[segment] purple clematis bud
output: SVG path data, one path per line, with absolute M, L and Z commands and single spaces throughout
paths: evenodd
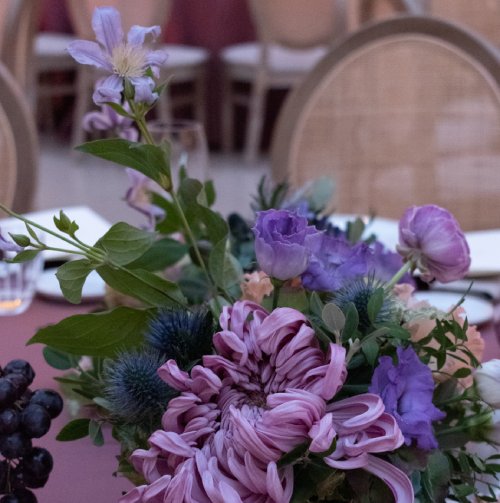
M 309 226 L 306 218 L 286 210 L 272 210 L 257 212 L 257 219 L 253 231 L 255 235 L 255 249 L 257 260 L 261 269 L 271 277 L 281 280 L 291 279 L 303 273 L 308 266 L 311 253 L 321 245 L 322 235 L 315 227 Z
M 23 250 L 23 248 L 12 241 L 10 241 L 4 238 L 1 232 L 0 233 L 0 257 L 2 254 L 1 252 L 19 252 Z
M 373 374 L 369 392 L 379 395 L 383 400 L 386 412 L 394 416 L 404 436 L 407 446 L 415 439 L 418 448 L 425 450 L 430 450 L 438 447 L 432 428 L 432 422 L 445 418 L 445 414 L 434 406 L 432 401 L 434 389 L 434 383 L 431 370 L 419 358 L 411 346 L 405 349 L 398 347 L 397 352 L 398 362 L 396 366 L 390 357 L 384 356 L 379 359 L 379 364 Z
M 159 67 L 165 63 L 167 56 L 164 51 L 147 49 L 144 45 L 146 37 L 157 38 L 160 33 L 160 26 L 144 27 L 135 25 L 130 28 L 125 41 L 120 14 L 114 7 L 101 7 L 95 9 L 92 20 L 92 27 L 96 35 L 97 43 L 92 41 L 78 40 L 69 44 L 68 51 L 73 58 L 79 63 L 94 66 L 110 74 L 107 78 L 103 79 L 96 88 L 93 97 L 95 103 L 99 105 L 109 102 L 121 102 L 125 79 L 131 84 L 134 90 L 134 101 L 144 103 L 151 104 L 158 98 L 158 94 L 154 91 L 156 85 L 153 78 L 147 72 L 149 68 L 155 77 L 159 77 Z
M 407 261 L 411 261 L 422 273 L 422 279 L 427 282 L 435 279 L 441 282 L 449 282 L 462 278 L 468 270 L 470 265 L 470 250 L 464 235 L 457 221 L 446 209 L 433 205 L 427 205 L 419 207 L 414 206 L 407 209 L 399 224 L 399 244 L 396 249 Z

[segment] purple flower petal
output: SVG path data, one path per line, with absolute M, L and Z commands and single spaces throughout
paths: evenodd
M 23 250 L 23 248 L 12 241 L 10 241 L 4 238 L 0 231 L 0 251 L 3 252 L 19 252 Z
M 111 75 L 104 79 L 97 85 L 93 94 L 93 100 L 96 105 L 102 105 L 111 102 L 120 103 L 122 96 L 121 94 L 124 88 L 123 83 L 123 79 L 117 75 Z
M 364 469 L 381 479 L 388 485 L 393 493 L 396 503 L 412 503 L 414 500 L 414 494 L 412 485 L 408 477 L 400 470 L 393 465 L 377 457 L 369 455 L 368 458 L 368 462 Z
M 128 33 L 127 38 L 128 43 L 132 45 L 137 46 L 143 45 L 147 36 L 150 35 L 152 40 L 153 41 L 157 39 L 161 32 L 160 26 L 143 27 L 137 25 L 133 25 L 130 29 Z
M 106 50 L 110 55 L 114 48 L 120 44 L 121 44 L 124 38 L 121 21 L 121 15 L 117 9 L 110 7 L 99 7 L 94 10 L 94 13 L 92 19 L 92 27 L 96 35 L 97 40 Z
M 155 84 L 151 77 L 138 77 L 129 79 L 133 85 L 135 90 L 134 101 L 137 103 L 141 102 L 145 103 L 150 104 L 154 103 L 158 98 L 158 94 L 153 91 Z
M 108 56 L 96 42 L 84 40 L 77 40 L 70 43 L 67 48 L 69 54 L 79 63 L 94 66 L 112 72 L 112 65 L 110 64 Z

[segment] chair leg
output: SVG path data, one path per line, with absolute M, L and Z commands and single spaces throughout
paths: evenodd
M 221 135 L 222 151 L 225 153 L 230 153 L 233 149 L 234 122 L 233 111 L 233 103 L 232 82 L 230 72 L 226 69 L 223 73 L 221 109 L 221 124 L 222 128 Z
M 161 121 L 168 122 L 172 120 L 172 113 L 173 109 L 171 97 L 169 93 L 169 89 L 168 84 L 167 86 L 161 95 L 158 101 L 158 117 Z
M 247 128 L 245 140 L 244 155 L 245 162 L 252 163 L 256 161 L 259 151 L 262 130 L 264 119 L 264 104 L 267 87 L 265 81 L 264 74 L 259 74 L 254 82 L 252 88 L 248 111 Z
M 86 136 L 86 132 L 83 130 L 82 123 L 84 115 L 89 111 L 89 104 L 91 100 L 91 94 L 94 81 L 94 72 L 82 66 L 77 69 L 75 103 L 73 115 L 72 134 L 72 147 L 79 145 L 85 141 Z

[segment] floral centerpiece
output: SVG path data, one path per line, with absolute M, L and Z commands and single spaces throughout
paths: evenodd
M 164 87 L 156 82 L 165 55 L 144 45 L 147 38 L 159 36 L 159 27 L 132 27 L 125 40 L 117 10 L 99 7 L 92 20 L 98 42 L 76 41 L 68 48 L 75 59 L 110 73 L 95 86 L 94 101 L 103 108 L 87 118 L 86 125 L 114 129 L 121 138 L 90 141 L 78 149 L 127 167 L 133 183 L 126 200 L 147 215 L 147 225 L 142 230 L 120 221 L 92 245 L 78 239 L 78 225 L 62 212 L 55 218 L 56 233 L 18 215 L 26 223 L 27 235 L 2 236 L 0 247 L 18 250 L 16 261 L 27 260 L 47 248 L 38 238 L 37 229 L 52 233 L 70 245 L 77 258 L 62 265 L 56 274 L 66 299 L 78 304 L 87 275 L 95 270 L 110 287 L 109 310 L 74 316 L 39 331 L 29 343 L 44 343 L 47 362 L 68 373 L 58 379 L 84 401 L 86 413 L 68 424 L 57 436 L 62 442 L 89 435 L 97 445 L 103 443 L 102 427 L 110 426 L 122 449 L 117 471 L 137 485 L 120 502 L 374 502 L 383 501 L 412 502 L 467 501 L 476 494 L 486 501 L 496 501 L 494 479 L 499 469 L 495 454 L 485 460 L 470 449 L 470 442 L 492 443 L 495 439 L 494 411 L 498 405 L 498 363 L 480 364 L 484 343 L 458 304 L 445 313 L 412 298 L 414 270 L 422 281 L 452 281 L 465 275 L 470 264 L 469 249 L 457 222 L 447 210 L 433 205 L 409 208 L 400 220 L 398 254 L 367 235 L 360 218 L 341 231 L 322 211 L 325 205 L 324 183 L 312 184 L 295 193 L 284 184 L 271 188 L 262 183 L 254 202 L 255 217 L 252 223 L 235 214 L 226 219 L 212 209 L 216 194 L 211 183 L 191 179 L 184 169 L 174 181 L 169 162 L 169 144 L 154 145 L 145 120 Z

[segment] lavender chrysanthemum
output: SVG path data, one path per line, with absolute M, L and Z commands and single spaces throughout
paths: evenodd
M 423 281 L 430 281 L 435 279 L 441 282 L 448 282 L 460 279 L 467 273 L 470 265 L 470 251 L 464 235 L 457 221 L 447 210 L 434 205 L 408 208 L 399 223 L 399 244 L 396 249 L 406 260 L 412 262 L 421 272 Z
M 149 36 L 155 39 L 160 35 L 160 26 L 144 27 L 135 25 L 131 27 L 125 40 L 119 11 L 111 7 L 99 7 L 94 10 L 92 25 L 98 43 L 85 40 L 79 40 L 69 44 L 68 51 L 73 58 L 79 63 L 94 66 L 111 74 L 97 84 L 93 97 L 95 103 L 99 105 L 109 102 L 121 103 L 126 79 L 134 90 L 134 102 L 151 104 L 159 97 L 154 90 L 156 86 L 154 79 L 148 73 L 149 69 L 156 79 L 159 75 L 159 67 L 165 63 L 167 56 L 164 51 L 147 49 L 144 45 L 145 39 Z
M 405 438 L 405 443 L 408 445 L 415 441 L 418 448 L 425 450 L 437 449 L 438 445 L 433 432 L 432 422 L 445 418 L 445 414 L 434 406 L 433 401 L 434 383 L 430 368 L 422 363 L 411 346 L 405 349 L 398 347 L 397 352 L 398 362 L 395 366 L 390 357 L 384 356 L 379 359 L 379 364 L 374 372 L 371 385 L 369 391 L 381 396 L 387 412 L 395 417 Z
M 168 402 L 171 398 L 177 395 L 176 391 L 162 381 L 158 375 L 157 370 L 166 360 L 156 351 L 137 351 L 123 353 L 115 360 L 106 362 L 103 378 L 104 382 L 104 395 L 109 404 L 113 414 L 128 422 L 138 424 L 146 423 L 153 424 L 158 421 Z
M 181 368 L 186 368 L 195 361 L 200 359 L 204 355 L 212 353 L 213 319 L 212 312 L 204 308 L 193 312 L 177 309 L 162 309 L 152 320 L 145 335 L 145 342 L 165 356 L 165 361 L 173 358 Z
M 346 376 L 345 349 L 332 343 L 326 353 L 321 349 L 315 334 L 302 313 L 290 308 L 281 308 L 269 313 L 257 304 L 245 301 L 224 309 L 219 321 L 222 330 L 214 335 L 213 341 L 217 354 L 204 356 L 202 365 L 194 366 L 190 374 L 181 370 L 172 359 L 160 368 L 159 375 L 182 394 L 171 400 L 162 420 L 162 428 L 149 437 L 150 449 L 137 449 L 130 458 L 134 466 L 145 478 L 148 484 L 136 488 L 122 498 L 120 503 L 152 503 L 158 501 L 182 501 L 187 503 L 237 502 L 287 503 L 291 499 L 294 481 L 293 466 L 277 467 L 283 454 L 307 442 L 309 451 L 318 454 L 327 451 L 336 441 L 334 452 L 324 458 L 325 464 L 336 469 L 362 468 L 382 478 L 390 487 L 399 503 L 413 501 L 412 485 L 406 476 L 393 465 L 371 454 L 392 451 L 402 444 L 403 438 L 394 418 L 385 412 L 381 398 L 372 394 L 363 394 L 328 404 L 342 386 Z

